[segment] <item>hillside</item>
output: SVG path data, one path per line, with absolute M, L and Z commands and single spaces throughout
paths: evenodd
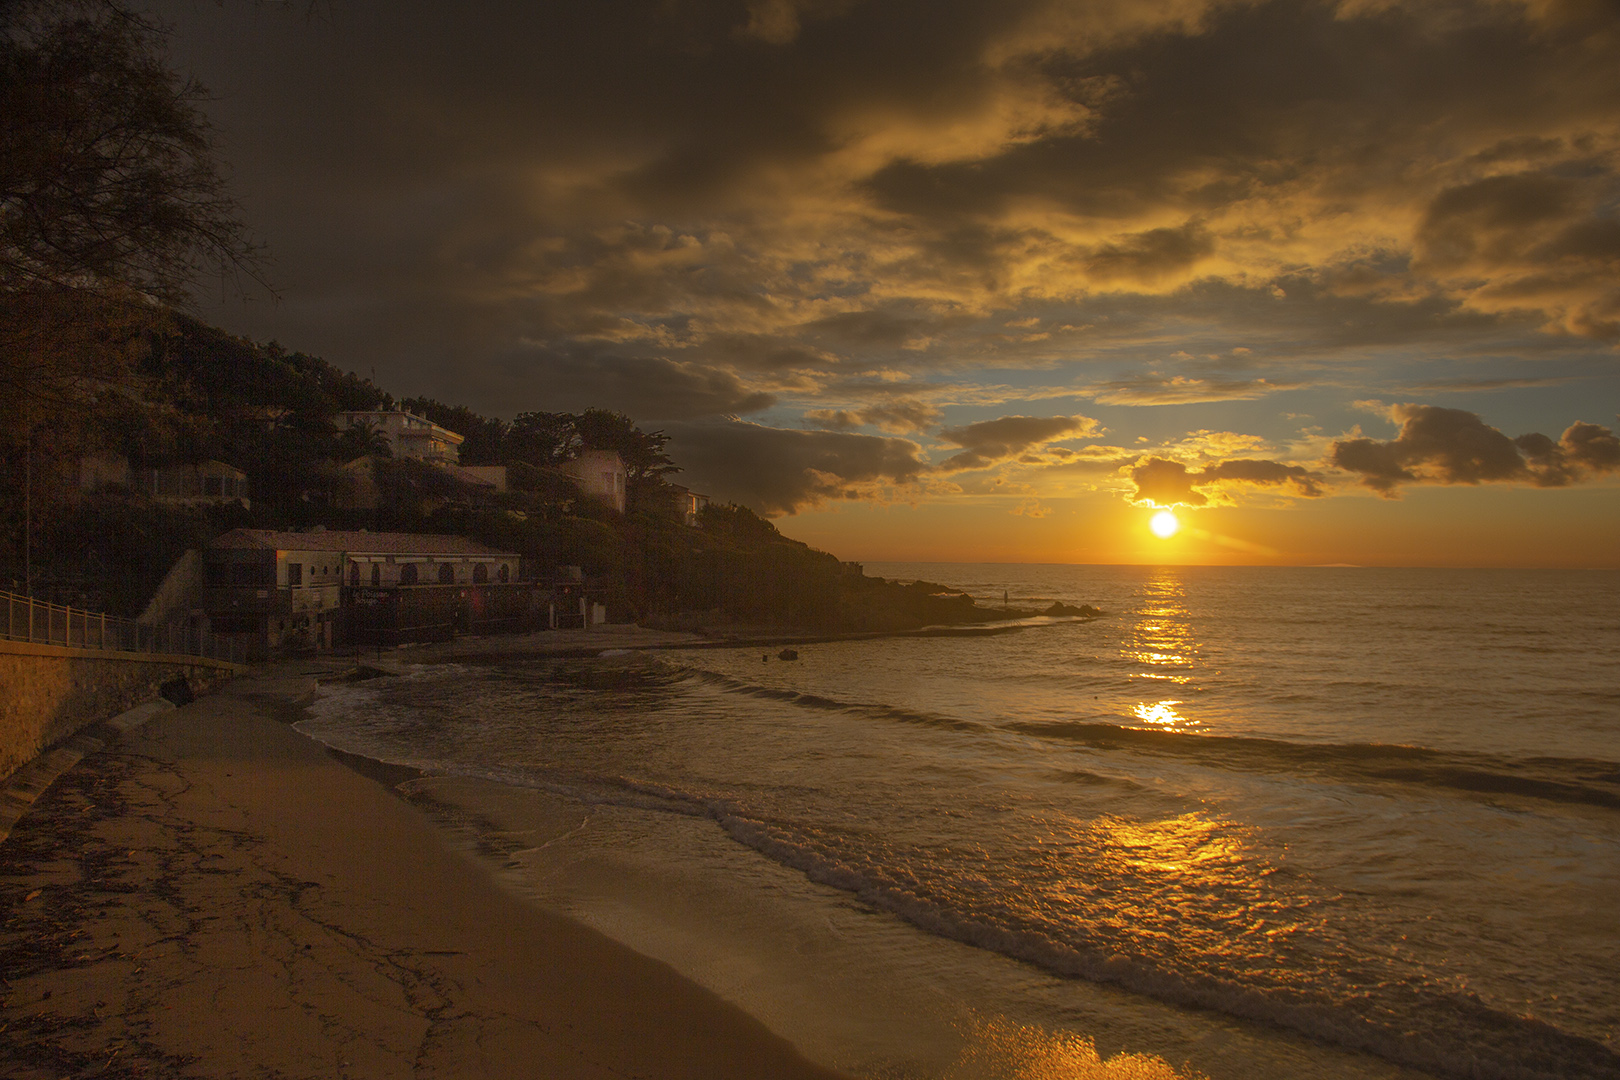
M 680 469 L 665 453 L 663 433 L 641 431 L 629 417 L 594 408 L 579 414 L 527 412 L 508 422 L 428 399 L 399 399 L 367 380 L 307 354 L 236 338 L 182 315 L 149 335 L 126 383 L 72 441 L 33 448 L 37 483 L 31 534 L 35 595 L 120 614 L 136 615 L 178 555 L 231 528 L 307 529 L 314 528 L 456 533 L 523 555 L 526 572 L 545 578 L 567 565 L 581 567 L 608 601 L 612 617 L 705 627 L 734 625 L 823 632 L 896 630 L 1007 617 L 925 582 L 904 586 L 875 579 L 782 533 L 744 506 L 709 506 L 695 529 L 682 523 L 668 479 Z M 388 460 L 373 433 L 336 424 L 340 411 L 389 409 L 398 405 L 463 435 L 463 464 L 507 466 L 509 491 L 494 493 L 418 460 Z M 246 473 L 249 505 L 179 506 L 148 498 L 141 479 L 162 468 L 220 461 Z M 628 510 L 623 516 L 579 494 L 555 466 L 585 449 L 616 450 L 628 468 Z M 375 509 L 355 509 L 343 498 L 350 464 L 367 457 L 378 491 Z M 127 462 L 130 479 L 81 491 L 81 462 L 91 457 Z M 7 576 L 18 579 L 18 543 L 5 551 Z

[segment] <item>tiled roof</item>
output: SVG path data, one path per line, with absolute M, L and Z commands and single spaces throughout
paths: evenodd
M 451 535 L 353 531 L 286 532 L 270 530 L 237 529 L 214 539 L 209 546 L 216 549 L 244 549 L 330 551 L 365 554 L 451 555 L 464 556 L 477 555 L 519 557 L 514 553 L 502 552 L 464 537 Z

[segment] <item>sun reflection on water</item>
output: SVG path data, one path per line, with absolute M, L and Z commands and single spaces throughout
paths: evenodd
M 1154 572 L 1144 584 L 1144 598 L 1137 623 L 1128 630 L 1122 645 L 1122 655 L 1136 667 L 1128 676 L 1133 680 L 1148 680 L 1184 686 L 1191 684 L 1200 661 L 1200 646 L 1193 632 L 1190 614 L 1185 604 L 1185 586 L 1176 570 L 1166 568 Z M 1184 701 L 1155 695 L 1156 699 L 1137 703 L 1130 711 L 1137 720 L 1161 730 L 1182 731 L 1194 729 L 1199 724 L 1176 710 Z
M 1140 703 L 1133 708 L 1132 713 L 1139 720 L 1156 728 L 1169 731 L 1185 731 L 1198 727 L 1197 722 L 1176 713 L 1175 706 L 1182 704 L 1179 700 L 1167 700 L 1150 703 Z
M 1104 1059 L 1099 1055 L 1092 1038 L 1068 1031 L 1052 1031 L 1040 1026 L 1019 1023 L 1004 1017 L 988 1019 L 975 1017 L 965 1028 L 967 1047 L 954 1068 L 947 1075 L 950 1080 L 974 1080 L 991 1077 L 1009 1080 L 1208 1080 L 1203 1074 L 1192 1070 L 1180 1071 L 1158 1056 L 1138 1053 L 1120 1053 Z

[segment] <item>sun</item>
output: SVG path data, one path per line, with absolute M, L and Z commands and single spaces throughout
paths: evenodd
M 1160 538 L 1168 538 L 1174 535 L 1180 528 L 1180 524 L 1174 513 L 1167 508 L 1154 514 L 1149 523 L 1151 531 Z

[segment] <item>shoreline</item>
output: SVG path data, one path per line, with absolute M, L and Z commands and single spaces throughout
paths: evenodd
M 525 656 L 537 658 L 588 659 L 613 651 L 704 650 L 735 648 L 779 648 L 788 646 L 906 638 L 987 637 L 1076 622 L 1089 622 L 1103 616 L 1059 616 L 1047 624 L 1015 620 L 1042 616 L 1028 613 L 1006 622 L 979 622 L 935 625 L 903 630 L 832 632 L 771 632 L 758 628 L 738 628 L 754 631 L 726 637 L 687 631 L 656 630 L 635 624 L 611 624 L 591 630 L 552 630 L 521 634 L 460 638 L 447 642 L 410 644 L 379 651 L 358 651 L 352 658 L 358 669 L 372 669 L 389 675 L 388 663 L 484 663 Z
M 814 1065 L 757 1020 L 667 966 L 506 892 L 488 868 L 454 851 L 437 826 L 394 785 L 418 772 L 338 752 L 290 727 L 298 690 L 311 690 L 315 664 L 294 662 L 243 679 L 153 720 L 81 761 L 45 792 L 0 847 L 0 1031 L 0 1071 L 10 1075 L 334 1076 L 775 1077 L 829 1080 L 838 1074 Z

